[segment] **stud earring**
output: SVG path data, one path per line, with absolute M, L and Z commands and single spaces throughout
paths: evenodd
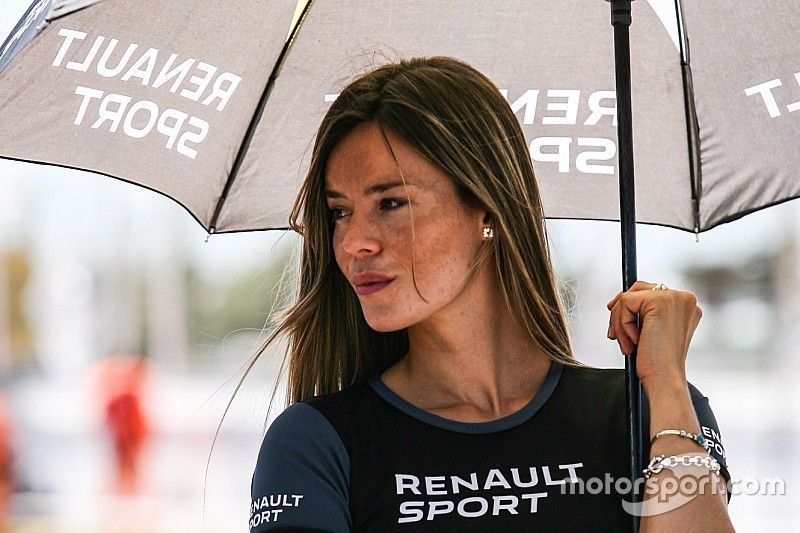
M 494 232 L 493 228 L 487 226 L 483 228 L 482 235 L 484 239 L 490 239 L 494 237 Z

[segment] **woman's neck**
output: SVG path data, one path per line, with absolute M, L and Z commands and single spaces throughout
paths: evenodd
M 402 397 L 416 406 L 444 417 L 467 422 L 493 420 L 517 411 L 530 401 L 542 385 L 550 366 L 550 359 L 524 332 L 505 303 L 498 290 L 481 290 L 479 283 L 460 305 L 408 328 L 410 351 L 400 362 L 386 371 L 382 376 L 384 383 Z

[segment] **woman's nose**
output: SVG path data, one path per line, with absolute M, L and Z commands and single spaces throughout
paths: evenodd
M 372 255 L 380 251 L 380 243 L 377 230 L 373 224 L 364 216 L 353 212 L 342 229 L 341 246 L 345 252 L 354 257 Z

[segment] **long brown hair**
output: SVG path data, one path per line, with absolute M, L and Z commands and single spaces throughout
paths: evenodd
M 336 264 L 332 246 L 332 223 L 325 197 L 325 167 L 333 148 L 359 124 L 370 121 L 392 130 L 452 178 L 464 200 L 483 206 L 491 215 L 496 237 L 488 242 L 505 299 L 525 332 L 552 360 L 575 366 L 582 365 L 572 355 L 565 314 L 550 259 L 541 200 L 528 150 L 520 125 L 506 100 L 487 77 L 461 61 L 446 56 L 406 59 L 379 67 L 349 84 L 332 104 L 319 127 L 308 172 L 291 214 L 290 226 L 303 237 L 298 296 L 259 353 L 278 336 L 286 336 L 289 356 L 289 402 L 297 402 L 318 394 L 333 392 L 380 373 L 395 363 L 409 350 L 406 330 L 386 333 L 375 332 L 366 323 L 356 296 Z

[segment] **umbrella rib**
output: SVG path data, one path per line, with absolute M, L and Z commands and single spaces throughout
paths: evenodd
M 314 0 L 308 0 L 300 15 L 292 28 L 286 41 L 270 74 L 255 111 L 249 124 L 242 143 L 240 147 L 210 222 L 208 230 L 211 234 L 216 233 L 216 224 L 222 208 L 234 181 L 238 175 L 239 171 L 261 118 L 275 82 L 291 47 L 294 43 L 297 34 Z
M 684 26 L 681 0 L 675 0 L 675 6 L 677 18 L 678 39 L 680 50 L 680 56 L 686 121 L 689 163 L 692 206 L 693 226 L 696 237 L 701 230 L 700 223 L 699 203 L 702 190 L 702 170 L 700 165 L 699 148 L 699 127 L 697 119 L 689 50 L 689 45 Z
M 700 220 L 699 205 L 702 188 L 701 184 L 702 172 L 699 159 L 699 129 L 695 106 L 691 66 L 685 63 L 682 67 L 682 74 L 684 94 L 688 147 L 690 178 L 694 234 L 700 233 Z

